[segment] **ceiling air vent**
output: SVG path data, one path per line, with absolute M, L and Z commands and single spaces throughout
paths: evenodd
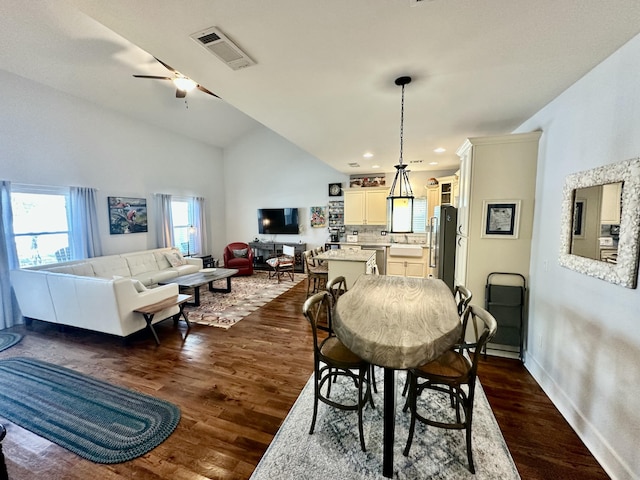
M 210 27 L 210 28 L 191 34 L 190 37 L 221 60 L 233 70 L 238 70 L 255 64 L 255 62 L 250 58 L 236 45 L 216 27 Z

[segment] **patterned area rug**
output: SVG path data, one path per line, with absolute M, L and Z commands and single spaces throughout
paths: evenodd
M 320 403 L 314 435 L 308 434 L 313 410 L 313 376 L 308 382 L 252 475 L 250 480 L 298 480 L 382 479 L 383 381 L 383 369 L 376 369 L 378 393 L 374 393 L 375 409 L 367 408 L 364 412 L 364 428 L 366 452 L 360 450 L 356 413 L 341 411 Z M 516 480 L 520 478 L 481 386 L 477 383 L 472 434 L 473 450 L 476 476 L 468 471 L 464 432 L 440 429 L 417 424 L 412 446 L 408 458 L 402 454 L 408 436 L 409 414 L 401 411 L 405 399 L 400 395 L 406 374 L 398 371 L 394 461 L 394 479 L 409 480 L 423 479 Z M 422 393 L 423 407 L 448 415 L 452 412 L 447 395 Z M 332 384 L 332 395 L 345 396 L 345 390 L 337 388 Z M 352 383 L 348 392 L 355 390 Z
M 109 464 L 127 461 L 147 453 L 165 440 L 175 429 L 180 419 L 180 411 L 177 406 L 163 400 L 106 383 L 63 367 L 33 359 L 14 357 L 0 361 L 0 416 L 57 444 L 93 462 Z
M 0 352 L 5 350 L 11 347 L 20 342 L 23 337 L 20 333 L 6 332 L 0 332 Z
M 267 271 L 259 271 L 250 276 L 233 277 L 231 283 L 231 293 L 224 293 L 210 292 L 206 286 L 200 288 L 200 307 L 188 306 L 184 308 L 190 322 L 227 329 L 234 325 L 252 312 L 263 306 L 305 279 L 307 275 L 295 273 L 293 282 L 287 275 L 279 282 L 275 279 L 269 279 Z M 219 285 L 215 282 L 213 287 L 221 287 L 226 286 L 226 280 L 221 280 Z

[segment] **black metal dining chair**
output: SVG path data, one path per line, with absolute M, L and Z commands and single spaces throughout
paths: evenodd
M 370 385 L 370 364 L 352 352 L 331 332 L 322 341 L 318 336 L 318 320 L 326 314 L 330 326 L 333 306 L 332 296 L 327 292 L 323 291 L 315 294 L 306 300 L 303 306 L 303 314 L 309 322 L 312 328 L 314 345 L 314 404 L 312 421 L 309 433 L 313 433 L 317 417 L 319 401 L 340 410 L 357 411 L 360 442 L 362 451 L 366 451 L 364 438 L 362 412 L 368 400 L 372 403 Z M 352 403 L 342 403 L 330 397 L 332 382 L 340 378 L 351 379 L 357 388 L 357 400 Z

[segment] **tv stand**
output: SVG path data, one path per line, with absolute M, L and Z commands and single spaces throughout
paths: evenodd
M 275 257 L 282 254 L 282 249 L 283 245 L 289 245 L 295 247 L 295 260 L 294 271 L 300 273 L 304 273 L 304 268 L 303 253 L 306 249 L 306 243 L 282 242 L 249 242 L 248 245 L 252 249 L 254 256 L 254 269 L 259 270 L 269 270 L 271 267 L 265 262 L 269 258 Z

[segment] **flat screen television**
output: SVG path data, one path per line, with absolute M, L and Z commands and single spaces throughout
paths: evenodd
M 299 234 L 298 213 L 298 208 L 273 208 L 271 209 L 258 209 L 258 230 L 259 234 Z

